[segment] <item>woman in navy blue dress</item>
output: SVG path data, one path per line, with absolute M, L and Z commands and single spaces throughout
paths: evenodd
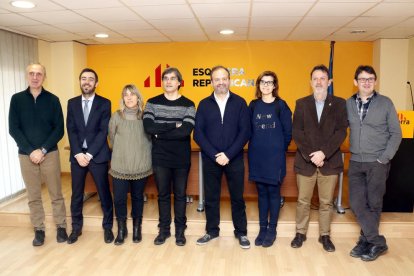
M 249 162 L 249 180 L 256 183 L 258 194 L 258 200 L 260 231 L 255 241 L 255 246 L 271 247 L 276 239 L 276 230 L 280 207 L 281 198 L 280 191 L 281 184 L 286 174 L 286 152 L 292 136 L 292 113 L 285 101 L 280 98 L 278 94 L 279 87 L 277 75 L 271 71 L 265 71 L 256 79 L 256 99 L 249 104 L 252 128 L 252 135 L 249 144 L 248 152 Z

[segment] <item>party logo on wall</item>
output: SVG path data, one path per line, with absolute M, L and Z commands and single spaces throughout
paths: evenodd
M 232 67 L 227 69 L 229 70 L 231 78 L 230 79 L 230 86 L 241 87 L 250 87 L 255 86 L 255 80 L 251 79 L 245 78 L 246 73 L 244 68 L 238 68 Z M 192 72 L 193 74 L 193 87 L 205 87 L 211 84 L 211 77 L 210 79 L 211 72 L 211 68 L 193 68 Z
M 154 70 L 154 78 L 152 79 L 155 79 L 155 87 L 161 87 L 162 77 L 162 69 L 161 71 L 162 66 L 160 63 Z M 144 83 L 144 87 L 151 87 L 151 75 L 150 75 L 145 79 Z M 181 87 L 184 87 L 184 79 L 181 83 Z M 170 67 L 167 63 L 165 68 L 169 68 Z
M 231 67 L 226 69 L 228 69 L 230 73 L 230 87 L 255 87 L 255 80 L 246 77 L 246 72 L 244 68 Z M 211 77 L 210 79 L 211 72 L 211 68 L 195 67 L 197 68 L 192 68 L 192 76 L 193 74 L 192 85 L 194 87 L 208 87 L 211 83 Z M 144 87 L 148 88 L 153 86 L 158 88 L 162 86 L 162 64 L 160 64 L 154 68 L 153 76 L 152 74 L 148 75 L 144 82 Z M 165 69 L 170 67 L 170 65 L 166 63 Z M 181 87 L 184 87 L 184 79 L 181 83 Z
M 405 138 L 413 138 L 414 126 L 413 121 L 414 123 L 414 111 L 398 111 L 398 119 L 399 119 L 402 132 L 402 137 Z
M 400 112 L 398 115 L 399 115 L 399 120 L 401 125 L 408 125 L 410 124 L 410 120 L 406 117 L 404 113 Z

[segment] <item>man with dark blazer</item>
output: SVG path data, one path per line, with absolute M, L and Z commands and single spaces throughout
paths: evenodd
M 296 235 L 290 244 L 294 248 L 301 247 L 306 238 L 309 222 L 310 205 L 315 184 L 318 184 L 319 208 L 319 241 L 323 246 L 324 250 L 331 252 L 335 251 L 335 247 L 330 238 L 330 226 L 334 192 L 339 173 L 343 171 L 343 162 L 340 147 L 346 137 L 346 132 L 348 124 L 345 100 L 326 93 L 331 82 L 328 69 L 325 65 L 317 65 L 311 72 L 311 86 L 314 94 L 297 100 L 293 118 L 293 138 L 297 146 L 294 168 L 297 175 L 298 197 L 296 216 Z
M 115 239 L 112 231 L 113 221 L 113 203 L 108 180 L 108 166 L 110 158 L 110 152 L 107 140 L 108 128 L 111 112 L 111 104 L 109 100 L 96 94 L 95 90 L 98 84 L 98 76 L 95 71 L 89 68 L 84 68 L 80 74 L 79 78 L 82 95 L 73 98 L 68 101 L 67 128 L 71 150 L 70 154 L 72 185 L 71 210 L 72 220 L 72 232 L 67 240 L 69 244 L 75 243 L 82 233 L 83 219 L 82 211 L 83 205 L 83 198 L 86 174 L 90 172 L 96 185 L 101 204 L 103 215 L 104 241 L 109 244 Z

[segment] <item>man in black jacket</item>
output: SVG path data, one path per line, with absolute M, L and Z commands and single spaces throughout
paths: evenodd
M 103 215 L 104 241 L 109 244 L 115 239 L 112 231 L 113 221 L 113 203 L 108 180 L 108 171 L 109 161 L 111 157 L 109 147 L 107 141 L 108 128 L 111 111 L 111 104 L 109 100 L 96 94 L 95 90 L 98 84 L 98 77 L 95 71 L 89 68 L 84 68 L 79 77 L 82 94 L 73 98 L 68 101 L 67 130 L 71 149 L 70 154 L 72 185 L 71 210 L 72 222 L 72 231 L 68 239 L 69 244 L 76 242 L 82 233 L 83 221 L 83 197 L 86 175 L 90 172 L 96 185 L 101 204 Z
M 202 153 L 203 177 L 205 196 L 206 224 L 206 234 L 196 241 L 198 245 L 204 245 L 219 236 L 220 212 L 220 201 L 221 181 L 223 172 L 226 176 L 230 196 L 235 238 L 236 236 L 242 249 L 250 249 L 250 243 L 247 237 L 247 221 L 245 209 L 245 202 L 243 197 L 244 189 L 244 171 L 243 148 L 249 139 L 251 134 L 249 113 L 247 105 L 244 99 L 230 91 L 230 72 L 226 67 L 218 66 L 211 69 L 211 82 L 215 92 L 200 102 L 196 115 L 194 139 L 200 147 Z

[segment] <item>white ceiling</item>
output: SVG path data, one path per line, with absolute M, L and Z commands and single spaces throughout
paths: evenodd
M 289 0 L 85 0 L 30 0 L 37 5 L 34 9 L 26 10 L 16 8 L 10 5 L 10 0 L 0 0 L 0 28 L 27 35 L 48 41 L 78 41 L 85 44 L 106 44 L 148 42 L 251 40 L 306 40 L 371 41 L 382 38 L 409 38 L 414 36 L 414 0 Z M 221 36 L 218 31 L 225 28 L 235 29 L 235 34 L 231 36 Z M 106 39 L 95 38 L 94 33 L 106 32 L 111 36 Z M 361 34 L 350 34 L 354 30 L 366 30 Z

